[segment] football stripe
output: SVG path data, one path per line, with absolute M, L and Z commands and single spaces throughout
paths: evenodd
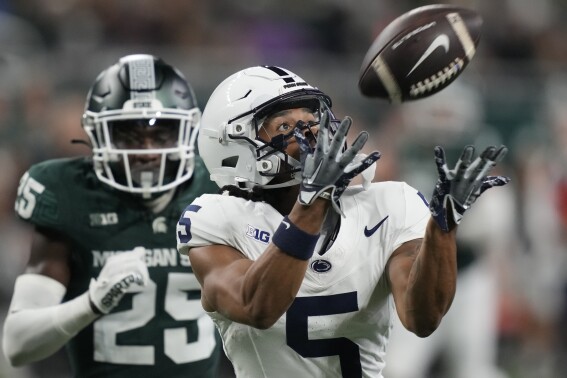
M 291 77 L 289 73 L 279 67 L 273 66 L 264 66 L 264 68 L 266 68 L 272 71 L 282 77 L 283 81 L 287 83 L 292 83 L 296 81 Z
M 402 99 L 402 95 L 401 90 L 393 75 L 389 68 L 379 55 L 377 56 L 372 63 L 372 67 L 388 93 L 391 102 L 396 103 L 400 103 Z
M 454 12 L 446 15 L 447 20 L 448 20 L 460 41 L 469 61 L 471 60 L 475 53 L 475 44 L 471 37 L 466 25 L 458 13 Z
M 131 99 L 136 100 L 150 100 L 155 99 L 156 94 L 155 90 L 156 86 L 156 81 L 154 63 L 154 59 L 152 55 L 139 55 L 133 56 L 137 59 L 128 60 L 128 66 L 129 82 Z

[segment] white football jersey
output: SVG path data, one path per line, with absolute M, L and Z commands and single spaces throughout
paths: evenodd
M 394 305 L 390 290 L 384 273 L 387 261 L 395 249 L 405 242 L 423 237 L 430 214 L 425 199 L 417 190 L 402 182 L 373 183 L 367 191 L 358 186 L 348 188 L 340 199 L 341 205 L 346 217 L 341 219 L 340 229 L 332 246 L 324 254 L 314 253 L 297 296 L 288 310 L 270 329 L 262 330 L 234 322 L 215 312 L 209 314 L 215 322 L 222 337 L 226 354 L 232 361 L 237 377 L 381 377 L 386 347 L 392 324 Z M 283 216 L 267 204 L 224 195 L 205 194 L 196 199 L 184 212 L 179 222 L 177 231 L 179 253 L 186 254 L 193 247 L 215 244 L 229 245 L 240 251 L 252 260 L 256 260 L 267 247 Z

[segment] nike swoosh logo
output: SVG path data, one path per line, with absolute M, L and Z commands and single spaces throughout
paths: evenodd
M 290 228 L 290 224 L 288 222 L 284 221 L 280 222 L 283 223 L 285 225 L 286 229 L 289 229 Z
M 446 34 L 441 34 L 436 37 L 414 66 L 409 72 L 406 77 L 407 77 L 426 59 L 439 47 L 443 47 L 446 53 L 449 51 L 450 41 Z
M 384 218 L 376 225 L 373 228 L 369 229 L 366 227 L 365 226 L 364 233 L 366 237 L 370 237 L 372 235 L 381 227 L 384 222 L 388 219 L 389 215 Z
M 320 169 L 321 169 L 322 163 L 321 161 L 319 164 L 319 165 L 315 171 L 307 181 L 308 184 L 311 185 L 315 182 L 315 178 L 316 179 Z

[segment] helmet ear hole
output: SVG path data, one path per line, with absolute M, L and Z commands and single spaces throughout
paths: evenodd
M 221 166 L 224 167 L 228 167 L 235 168 L 237 165 L 239 158 L 239 156 L 238 155 L 234 156 L 228 157 L 222 160 Z

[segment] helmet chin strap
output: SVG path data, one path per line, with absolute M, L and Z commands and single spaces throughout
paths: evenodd
M 173 197 L 175 192 L 175 188 L 159 194 L 156 197 L 156 193 L 151 193 L 148 191 L 143 191 L 142 197 L 146 206 L 151 209 L 153 213 L 157 213 L 163 210 L 167 205 Z M 140 184 L 142 188 L 151 188 L 153 183 L 153 179 L 154 173 L 151 171 L 143 171 L 140 176 L 141 182 Z
M 262 188 L 267 189 L 273 189 L 287 187 L 298 185 L 300 184 L 301 180 L 297 178 L 293 178 L 295 179 L 288 181 L 284 183 L 275 184 L 271 184 L 261 185 Z
M 300 184 L 301 178 L 295 177 L 291 180 L 287 181 L 283 183 L 271 184 L 270 183 L 262 185 L 262 184 L 255 183 L 246 179 L 235 177 L 235 185 L 242 189 L 252 190 L 253 187 L 260 187 L 264 189 L 274 189 L 294 186 Z
M 168 191 L 164 192 L 157 197 L 147 201 L 144 201 L 145 206 L 149 208 L 155 214 L 161 212 L 169 203 L 173 197 L 173 196 L 176 191 L 176 187 Z
M 147 190 L 143 191 L 142 197 L 145 199 L 149 199 L 151 198 L 151 194 L 150 190 L 152 186 L 153 182 L 153 172 L 149 171 L 142 171 L 140 175 L 140 181 L 141 179 L 140 186 L 144 189 L 149 189 Z

